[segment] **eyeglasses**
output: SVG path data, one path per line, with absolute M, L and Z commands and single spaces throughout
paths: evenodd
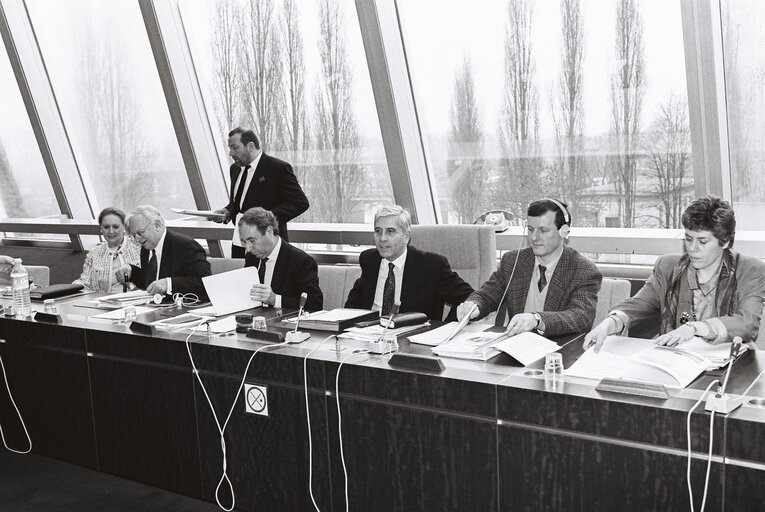
M 151 224 L 151 222 L 148 222 L 142 229 L 131 234 L 129 236 L 135 240 L 140 239 L 138 238 L 143 238 L 145 232 Z

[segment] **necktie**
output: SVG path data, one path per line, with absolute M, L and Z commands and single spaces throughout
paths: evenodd
M 246 165 L 244 169 L 241 174 L 240 182 L 236 192 L 234 200 L 237 208 L 241 208 L 241 202 L 244 191 L 245 185 L 247 180 L 248 170 L 250 169 L 250 165 Z
M 259 265 L 258 269 L 258 273 L 260 281 L 261 284 L 265 284 L 266 263 L 268 260 L 267 256 L 266 258 L 261 259 Z
M 545 273 L 547 269 L 545 266 L 539 265 L 540 275 L 540 277 L 537 284 L 540 294 L 547 284 L 547 280 L 545 274 Z
M 382 316 L 388 316 L 395 300 L 395 278 L 394 271 L 395 265 L 390 262 L 388 264 L 389 268 L 389 272 L 384 285 L 382 305 L 381 312 Z
M 150 284 L 156 280 L 157 276 L 157 259 L 155 254 L 155 250 L 151 250 L 149 255 L 149 259 L 146 266 L 145 273 L 145 289 Z

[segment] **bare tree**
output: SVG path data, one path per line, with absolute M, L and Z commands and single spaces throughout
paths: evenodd
M 498 127 L 499 140 L 506 164 L 502 171 L 503 179 L 500 186 L 496 191 L 501 195 L 492 199 L 495 205 L 508 206 L 519 214 L 524 213 L 526 205 L 540 193 L 542 176 L 542 162 L 539 157 L 538 138 L 539 117 L 535 81 L 535 69 L 532 40 L 533 4 L 532 0 L 508 0 L 504 51 L 505 81 Z
M 640 126 L 640 120 L 646 83 L 644 73 L 643 21 L 638 8 L 638 0 L 618 0 L 616 15 L 616 56 L 617 68 L 611 78 L 612 125 L 615 147 L 614 163 L 615 163 L 617 193 L 619 200 L 619 211 L 624 227 L 632 227 L 635 219 L 635 202 Z
M 561 60 L 561 69 L 552 103 L 552 115 L 558 151 L 557 160 L 554 164 L 553 180 L 558 191 L 557 195 L 567 200 L 573 213 L 580 206 L 579 191 L 591 184 L 583 156 L 583 71 L 582 67 L 584 46 L 583 41 L 584 33 L 581 0 L 561 0 L 560 4 L 562 37 Z
M 214 108 L 219 121 L 225 129 L 230 129 L 240 124 L 242 108 L 239 102 L 241 97 L 241 80 L 239 76 L 238 62 L 245 52 L 245 47 L 239 36 L 239 29 L 242 25 L 241 12 L 231 0 L 216 0 L 215 6 L 211 20 L 211 51 L 213 71 Z
M 483 134 L 481 128 L 471 64 L 466 56 L 455 80 L 451 110 L 450 147 L 450 155 L 448 161 L 448 174 L 450 178 L 452 210 L 457 214 L 458 223 L 472 223 L 483 208 L 483 191 L 485 187 L 486 173 L 485 163 L 481 158 L 483 142 Z
M 662 228 L 681 228 L 681 218 L 685 203 L 693 194 L 693 190 L 684 197 L 683 188 L 692 184 L 693 180 L 690 153 L 691 149 L 687 107 L 687 102 L 672 95 L 662 107 L 660 114 L 653 124 L 651 132 L 651 151 L 648 172 L 655 182 L 654 189 L 659 197 L 663 218 L 659 219 Z
M 82 63 L 78 77 L 80 84 L 81 116 L 76 117 L 76 122 L 83 123 L 80 132 L 97 134 L 98 143 L 88 145 L 83 148 L 87 156 L 86 163 L 101 198 L 126 209 L 147 202 L 153 190 L 148 171 L 153 155 L 144 133 L 140 117 L 141 109 L 134 82 L 135 76 L 125 63 L 123 50 L 115 46 L 124 38 L 99 36 L 90 31 L 83 34 L 80 56 Z
M 285 129 L 286 147 L 296 153 L 307 148 L 308 140 L 308 124 L 306 112 L 304 46 L 299 24 L 299 15 L 296 0 L 284 0 L 281 15 L 281 29 L 283 36 L 283 46 L 285 66 L 286 90 L 286 99 L 282 113 Z
M 247 42 L 247 49 L 244 53 L 244 69 L 242 73 L 245 85 L 241 90 L 240 96 L 248 125 L 254 126 L 261 140 L 262 147 L 266 149 L 279 147 L 281 143 L 281 105 L 283 85 L 283 73 L 281 43 L 278 32 L 277 14 L 275 12 L 275 0 L 260 0 L 249 2 L 249 16 L 242 17 L 244 21 L 240 26 L 241 39 Z
M 322 199 L 317 202 L 317 216 L 324 222 L 347 222 L 351 217 L 352 211 L 360 204 L 367 185 L 364 167 L 359 163 L 361 139 L 352 103 L 352 77 L 345 46 L 344 30 L 345 24 L 341 4 L 333 0 L 321 0 L 319 6 L 319 19 L 320 31 L 318 44 L 321 60 L 320 73 L 316 95 L 316 105 L 314 143 L 320 155 L 318 165 L 312 171 L 312 194 Z

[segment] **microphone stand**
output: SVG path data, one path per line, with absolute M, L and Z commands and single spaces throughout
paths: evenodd
M 302 292 L 300 298 L 299 309 L 296 321 L 295 329 L 286 333 L 285 340 L 289 343 L 300 343 L 306 339 L 310 338 L 310 333 L 298 331 L 299 324 L 304 308 L 307 298 L 307 292 Z
M 379 338 L 376 342 L 372 342 L 372 347 L 369 351 L 373 353 L 386 354 L 386 348 L 385 336 L 388 330 L 393 322 L 393 317 L 397 314 L 400 307 L 400 303 L 394 303 L 391 308 L 390 313 L 383 331 Z
M 725 391 L 735 358 L 738 353 L 742 343 L 742 338 L 736 335 L 732 342 L 728 368 L 723 383 L 718 388 L 716 393 L 708 398 L 704 409 L 708 411 L 713 411 L 724 414 L 731 412 L 741 406 L 746 397 L 739 397 L 735 398 L 731 396 L 726 395 Z

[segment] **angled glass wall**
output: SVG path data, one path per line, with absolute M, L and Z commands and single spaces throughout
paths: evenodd
M 170 218 L 177 215 L 170 213 L 170 207 L 194 208 L 194 202 L 174 133 L 138 4 L 116 0 L 93 1 L 81 0 L 62 2 L 51 0 L 28 0 L 27 6 L 40 48 L 83 179 L 96 196 L 92 199 L 97 211 L 106 206 L 117 206 L 127 211 L 140 204 L 153 204 Z
M 218 152 L 227 169 L 231 162 L 227 155 L 227 133 L 235 126 L 245 126 L 254 129 L 267 153 L 291 163 L 311 205 L 308 211 L 295 220 L 299 222 L 370 222 L 377 205 L 394 201 L 354 3 L 350 0 L 323 0 L 315 2 L 265 0 L 254 2 L 239 0 L 211 0 L 203 2 L 188 0 L 179 4 L 211 124 L 218 135 Z
M 728 125 L 730 156 L 731 192 L 736 214 L 738 229 L 762 230 L 762 218 L 765 213 L 765 152 L 762 141 L 765 137 L 765 61 L 762 49 L 765 45 L 765 32 L 761 29 L 765 23 L 765 3 L 755 0 L 744 0 L 732 1 L 726 0 L 721 2 L 721 8 L 726 97 L 728 110 Z
M 35 218 L 60 215 L 60 211 L 21 96 L 9 60 L 4 47 L 0 51 L 0 88 L 3 92 L 0 96 L 0 179 L 0 217 Z
M 599 227 L 680 227 L 680 214 L 694 194 L 683 39 L 679 2 L 563 0 L 542 3 L 529 0 L 489 0 L 471 5 L 469 9 L 455 0 L 397 2 L 411 72 L 443 218 L 447 222 L 472 223 L 482 213 L 492 209 L 508 210 L 517 219 L 525 217 L 525 207 L 534 198 L 553 197 L 569 203 L 575 225 Z

